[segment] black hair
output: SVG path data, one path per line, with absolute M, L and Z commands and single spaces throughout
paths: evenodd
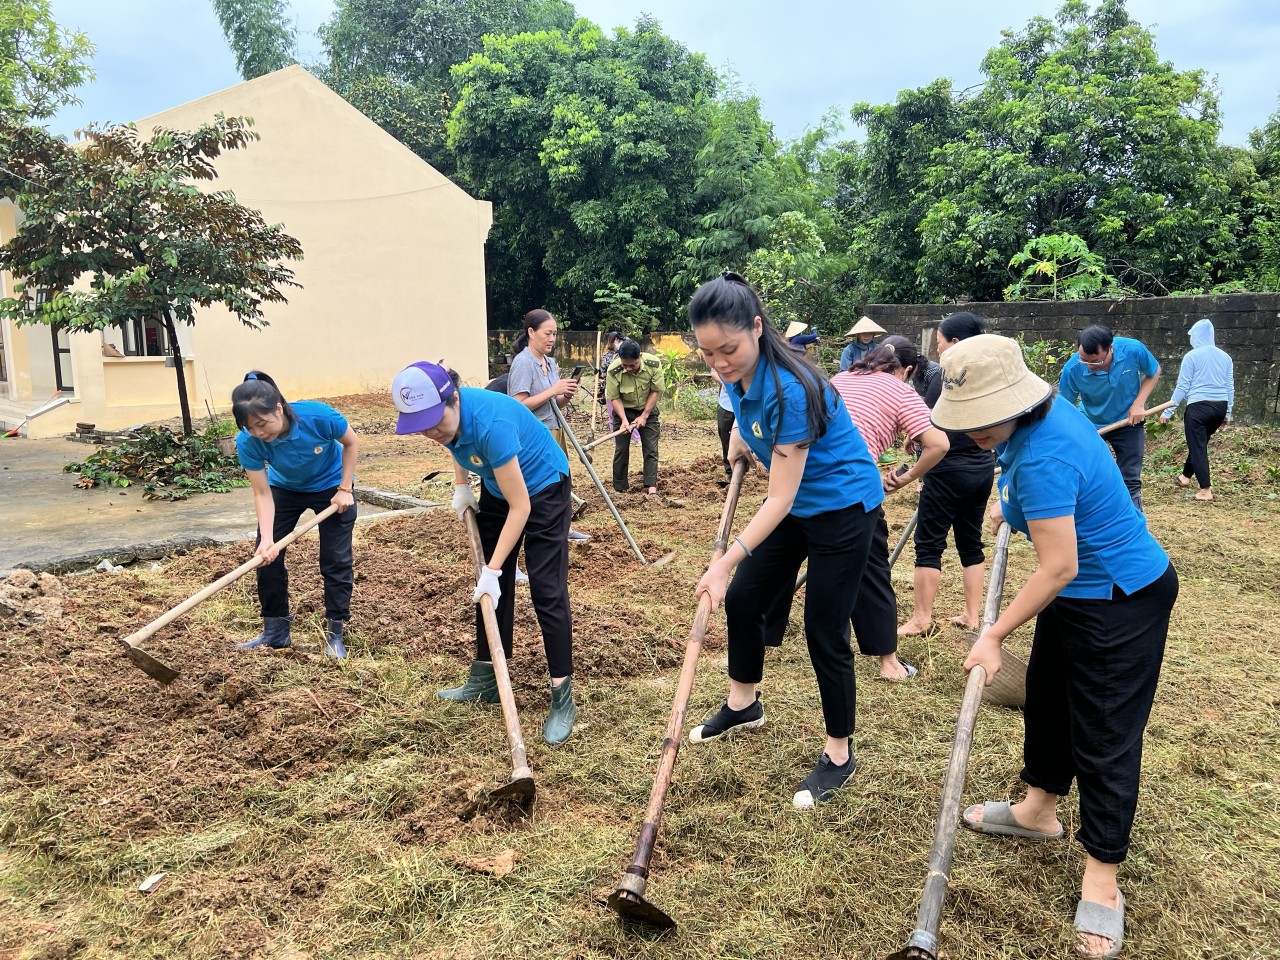
M 233 417 L 238 428 L 245 429 L 251 415 L 263 417 L 274 413 L 278 404 L 281 408 L 284 418 L 289 428 L 296 424 L 297 418 L 273 379 L 263 371 L 253 370 L 245 375 L 243 382 L 234 388 L 231 395 Z
M 961 311 L 952 314 L 943 319 L 937 328 L 943 339 L 947 341 L 953 341 L 964 340 L 974 336 L 980 335 L 986 332 L 986 324 L 984 319 L 975 313 L 968 311 Z
M 1051 410 L 1058 392 L 1055 386 L 1046 399 L 1035 407 L 1023 413 L 1016 418 L 1015 430 L 1032 425 L 1045 419 Z
M 641 355 L 641 350 L 638 344 L 634 341 L 626 338 L 619 346 L 617 352 L 617 356 L 625 360 L 630 361 L 639 359 Z
M 885 338 L 877 349 L 888 347 L 894 351 L 900 367 L 911 371 L 911 381 L 919 393 L 923 393 L 925 387 L 929 361 L 915 346 L 910 340 L 900 335 L 892 335 Z M 862 358 L 867 360 L 867 354 Z
M 849 368 L 849 372 L 861 374 L 880 372 L 894 374 L 907 366 L 902 363 L 897 349 L 892 345 L 881 344 L 874 347 L 866 352 L 860 360 L 852 364 Z
M 1112 331 L 1107 326 L 1100 324 L 1094 324 L 1081 331 L 1077 339 L 1077 344 L 1085 354 L 1093 355 L 1106 350 L 1112 346 L 1114 337 Z
M 534 309 L 525 314 L 522 320 L 522 327 L 521 332 L 514 342 L 512 350 L 513 354 L 519 354 L 528 346 L 530 330 L 535 330 L 543 325 L 548 320 L 554 321 L 554 316 L 544 309 Z
M 611 330 L 606 334 L 604 343 L 607 348 L 612 345 L 617 341 L 625 339 L 620 330 Z
M 757 292 L 739 275 L 726 271 L 723 275 L 701 285 L 695 292 L 687 308 L 690 322 L 696 328 L 713 321 L 737 330 L 751 330 L 755 317 L 761 317 L 762 329 L 758 341 L 760 352 L 771 365 L 777 393 L 781 398 L 782 391 L 779 367 L 796 377 L 804 391 L 808 432 L 806 446 L 826 434 L 828 417 L 827 408 L 830 386 L 822 371 L 805 355 L 795 351 L 770 321 Z M 779 403 L 777 419 L 773 427 L 774 438 L 780 432 L 783 411 Z

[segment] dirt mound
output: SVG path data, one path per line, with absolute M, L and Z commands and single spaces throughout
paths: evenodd
M 0 623 L 25 627 L 42 623 L 55 624 L 61 619 L 66 591 L 56 577 L 46 573 L 37 573 L 27 570 L 16 570 L 0 583 Z

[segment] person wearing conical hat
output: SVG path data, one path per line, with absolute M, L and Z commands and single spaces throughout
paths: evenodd
M 805 333 L 809 325 L 798 321 L 792 321 L 785 330 L 784 337 L 793 349 L 802 354 L 807 353 L 807 347 L 818 340 L 818 335 L 814 333 Z
M 844 349 L 841 354 L 839 366 L 840 372 L 846 371 L 856 362 L 860 361 L 871 348 L 876 335 L 881 335 L 887 332 L 867 316 L 863 316 L 844 336 L 854 338 Z
M 941 357 L 943 389 L 931 415 L 935 427 L 966 433 L 982 450 L 995 450 L 1001 469 L 998 498 L 989 516 L 994 524 L 1004 520 L 1031 539 L 1037 565 L 1019 592 L 971 647 L 963 669 L 983 666 L 988 684 L 1001 666 L 1001 644 L 1018 626 L 1036 620 L 1027 670 L 1022 771 L 1026 792 L 1021 800 L 978 803 L 966 808 L 960 823 L 980 833 L 1052 841 L 1065 836 L 1056 808 L 1076 783 L 1079 805 L 1077 839 L 1087 853 L 1075 921 L 1078 956 L 1113 957 L 1124 940 L 1125 901 L 1117 885 L 1117 870 L 1127 856 L 1138 797 L 1144 731 L 1153 705 L 1178 585 L 1177 573 L 1130 496 L 1118 466 L 1087 415 L 1027 368 L 1017 340 L 983 333 L 952 345 Z

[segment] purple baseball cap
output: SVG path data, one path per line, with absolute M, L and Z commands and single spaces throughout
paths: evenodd
M 416 433 L 433 428 L 440 422 L 449 398 L 456 390 L 446 368 L 423 360 L 409 365 L 396 376 L 391 387 L 392 398 L 399 415 L 395 430 L 396 434 Z

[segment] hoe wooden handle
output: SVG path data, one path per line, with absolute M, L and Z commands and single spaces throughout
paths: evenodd
M 164 627 L 237 580 L 245 574 L 263 564 L 263 559 L 257 555 L 171 609 L 121 642 L 136 647 Z M 299 526 L 276 544 L 282 550 L 298 538 L 337 512 L 337 505 L 330 505 Z

